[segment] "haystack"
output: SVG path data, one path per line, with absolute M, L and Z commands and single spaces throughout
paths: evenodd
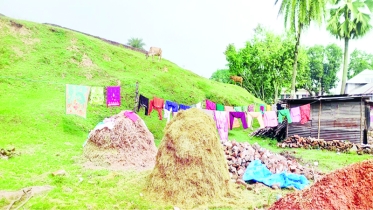
M 84 148 L 84 156 L 89 160 L 85 165 L 92 168 L 103 167 L 116 170 L 127 169 L 141 170 L 154 168 L 155 158 L 157 153 L 157 149 L 154 142 L 154 136 L 148 129 L 143 120 L 139 116 L 135 122 L 125 116 L 123 111 L 118 114 L 111 117 L 108 121 L 112 123 L 105 127 L 101 126 L 101 127 L 92 131 L 91 132 Z
M 168 124 L 165 129 L 165 133 L 158 150 L 155 166 L 147 181 L 146 191 L 153 197 L 160 199 L 167 203 L 175 205 L 192 207 L 198 205 L 205 204 L 217 201 L 221 201 L 225 197 L 232 196 L 230 185 L 230 177 L 228 171 L 227 162 L 217 132 L 216 126 L 212 118 L 199 109 L 194 108 L 184 111 L 180 111 Z

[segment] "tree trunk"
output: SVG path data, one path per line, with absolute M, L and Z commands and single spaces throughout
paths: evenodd
M 343 71 L 342 82 L 340 94 L 344 94 L 345 92 L 347 76 L 347 72 L 348 58 L 348 50 L 349 38 L 344 38 L 345 43 L 344 50 L 344 58 Z
M 274 85 L 275 92 L 274 97 L 274 104 L 276 104 L 278 100 L 278 92 L 279 86 L 276 82 Z
M 290 97 L 293 99 L 295 99 L 296 98 L 295 93 L 295 86 L 296 80 L 297 68 L 298 54 L 298 50 L 300 42 L 300 38 L 301 34 L 302 24 L 300 24 L 298 29 L 298 33 L 297 33 L 295 49 L 294 54 L 294 61 L 293 65 L 292 80 L 291 89 L 291 93 Z

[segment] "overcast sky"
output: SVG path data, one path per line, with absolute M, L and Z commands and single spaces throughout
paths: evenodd
M 238 47 L 243 47 L 246 41 L 253 37 L 253 29 L 260 24 L 278 33 L 284 32 L 283 16 L 277 17 L 278 6 L 274 6 L 274 0 L 237 0 L 233 1 L 223 0 L 129 0 L 109 0 L 103 1 L 91 0 L 0 0 L 0 13 L 13 18 L 27 20 L 42 23 L 52 23 L 122 43 L 126 44 L 129 37 L 142 38 L 148 50 L 151 46 L 161 47 L 163 51 L 163 57 L 208 79 L 213 72 L 226 67 L 226 62 L 224 52 L 228 43 L 233 43 Z M 301 44 L 308 46 L 319 44 L 326 45 L 330 43 L 336 43 L 342 47 L 343 43 L 333 37 L 322 27 L 310 27 L 301 39 Z M 373 54 L 373 48 L 369 41 L 373 39 L 373 33 L 369 33 L 366 37 L 360 40 L 354 40 L 350 42 L 350 53 L 356 48 Z

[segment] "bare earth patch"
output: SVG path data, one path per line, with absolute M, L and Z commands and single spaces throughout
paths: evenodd
M 108 55 L 104 54 L 103 57 L 104 60 L 107 61 L 111 61 L 111 59 Z
M 84 54 L 81 63 L 80 61 L 80 66 L 83 67 L 92 67 L 96 66 L 89 57 L 85 54 Z
M 23 57 L 24 53 L 22 50 L 17 47 L 14 47 L 13 45 L 12 49 L 18 57 Z

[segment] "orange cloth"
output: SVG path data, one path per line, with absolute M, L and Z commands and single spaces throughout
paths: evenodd
M 160 120 L 162 120 L 162 112 L 164 105 L 164 101 L 163 99 L 154 97 L 149 103 L 149 111 L 148 115 L 150 115 L 153 110 L 153 109 L 157 110 L 158 114 Z
M 235 112 L 234 108 L 231 106 L 225 106 L 224 108 L 227 113 L 227 122 L 229 126 L 230 124 L 230 120 L 229 122 L 230 117 L 229 112 Z M 233 126 L 231 127 L 236 128 L 240 127 L 240 124 L 238 118 L 234 118 L 233 125 Z

